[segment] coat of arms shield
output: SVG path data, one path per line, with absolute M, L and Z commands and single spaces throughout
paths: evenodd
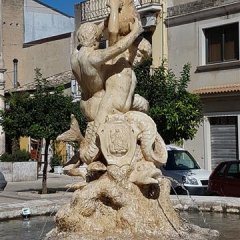
M 114 119 L 101 125 L 98 131 L 99 138 L 100 138 L 101 149 L 104 156 L 109 166 L 110 165 L 118 165 L 116 166 L 130 165 L 133 159 L 135 153 L 136 147 L 137 138 L 134 133 L 134 131 L 128 123 L 127 121 L 123 120 L 118 120 Z

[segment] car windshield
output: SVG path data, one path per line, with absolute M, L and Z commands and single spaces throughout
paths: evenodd
M 200 169 L 199 165 L 197 163 L 194 158 L 193 158 L 189 152 L 182 150 L 184 151 L 174 150 L 170 150 L 172 151 L 168 151 L 168 159 L 165 168 L 167 170 L 187 170 L 196 169 Z

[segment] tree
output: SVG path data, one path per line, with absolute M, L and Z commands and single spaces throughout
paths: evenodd
M 188 92 L 187 88 L 190 81 L 190 64 L 185 64 L 179 78 L 176 77 L 172 70 L 167 70 L 163 63 L 159 68 L 155 69 L 151 75 L 150 72 L 151 61 L 148 60 L 135 67 L 135 72 L 137 77 L 138 83 L 135 91 L 146 98 L 149 102 L 150 107 L 149 114 L 155 122 L 158 130 L 166 143 L 175 142 L 185 139 L 185 140 L 192 139 L 196 133 L 198 128 L 202 121 L 202 109 L 200 99 L 198 95 Z
M 76 107 L 77 103 L 73 103 L 71 97 L 63 94 L 63 87 L 50 87 L 50 85 L 40 72 L 40 68 L 35 70 L 36 75 L 35 79 L 36 83 L 36 90 L 33 96 L 25 94 L 22 95 L 14 94 L 9 98 L 10 108 L 8 111 L 2 112 L 2 118 L 1 123 L 6 133 L 16 138 L 20 136 L 29 136 L 38 139 L 45 139 L 44 160 L 42 187 L 42 193 L 47 193 L 47 177 L 48 155 L 48 151 L 51 140 L 55 140 L 57 136 L 67 130 L 70 125 L 70 119 L 72 112 L 78 116 L 81 116 L 80 112 L 79 103 L 78 108 Z
M 11 142 L 11 148 L 10 152 L 12 153 L 13 157 L 15 156 L 15 152 L 19 149 L 19 145 L 18 140 L 21 136 L 26 136 L 27 134 L 27 130 L 29 127 L 31 116 L 29 109 L 29 104 L 28 97 L 29 99 L 29 94 L 25 92 L 21 92 L 17 94 L 11 94 L 10 92 L 10 97 L 6 99 L 6 107 L 5 111 L 1 111 L 0 113 L 1 117 L 0 122 L 4 129 L 6 133 L 7 137 Z

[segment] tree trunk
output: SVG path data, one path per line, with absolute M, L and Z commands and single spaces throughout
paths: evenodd
M 47 194 L 47 175 L 48 159 L 48 150 L 50 143 L 50 139 L 46 139 L 45 147 L 44 152 L 44 164 L 43 171 L 42 186 L 42 194 Z
M 13 161 L 17 161 L 16 156 L 16 151 L 20 149 L 19 142 L 20 141 L 16 138 L 13 138 L 12 141 L 12 147 L 11 152 L 12 150 Z

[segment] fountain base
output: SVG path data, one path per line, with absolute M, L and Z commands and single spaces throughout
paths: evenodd
M 106 172 L 101 178 L 96 181 L 91 182 L 82 189 L 75 191 L 71 203 L 63 207 L 56 215 L 56 221 L 57 227 L 47 234 L 46 240 L 70 240 L 79 239 L 86 240 L 103 240 L 107 239 L 118 240 L 127 239 L 150 240 L 193 239 L 200 240 L 217 239 L 218 235 L 217 231 L 206 229 L 190 224 L 179 216 L 178 212 L 174 210 L 169 197 L 170 187 L 170 183 L 168 179 L 162 177 L 159 184 L 150 184 L 139 187 L 132 183 L 124 180 L 117 182 L 109 177 Z

